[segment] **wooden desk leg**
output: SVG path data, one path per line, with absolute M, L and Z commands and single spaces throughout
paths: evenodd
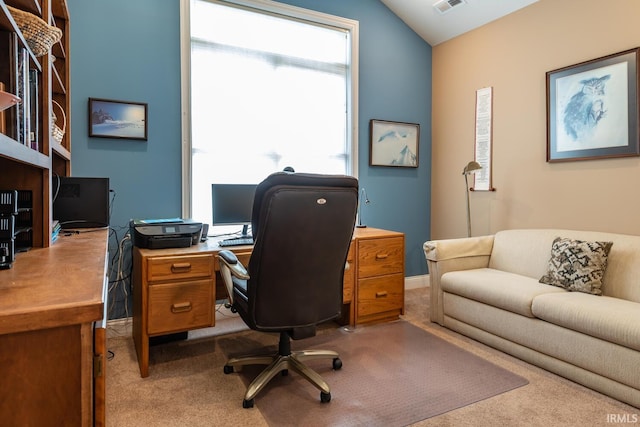
M 149 374 L 149 336 L 143 331 L 146 330 L 140 317 L 134 315 L 133 322 L 133 327 L 132 331 L 141 377 L 146 378 Z

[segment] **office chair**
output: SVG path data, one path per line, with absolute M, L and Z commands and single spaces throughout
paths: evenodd
M 246 269 L 230 250 L 219 251 L 220 270 L 228 292 L 232 311 L 236 311 L 252 330 L 280 334 L 279 346 L 277 354 L 251 356 L 229 359 L 224 367 L 225 374 L 233 373 L 235 367 L 257 364 L 268 365 L 249 385 L 243 400 L 243 408 L 253 407 L 255 397 L 278 372 L 287 375 L 289 368 L 301 375 L 321 391 L 320 399 L 323 403 L 331 401 L 330 387 L 319 374 L 304 364 L 305 360 L 325 358 L 333 359 L 333 369 L 341 369 L 342 363 L 337 352 L 321 350 L 291 351 L 291 341 L 312 337 L 316 334 L 316 325 L 339 316 L 342 305 L 342 285 L 347 255 L 355 224 L 358 199 L 358 182 L 356 178 L 339 175 L 325 175 L 279 172 L 269 175 L 256 189 L 252 213 L 252 224 L 254 247 Z

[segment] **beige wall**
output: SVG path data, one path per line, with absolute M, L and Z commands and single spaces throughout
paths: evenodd
M 640 235 L 640 157 L 608 159 L 555 163 L 546 163 L 546 103 L 545 72 L 640 46 L 640 0 L 597 1 L 593 0 L 541 0 L 526 8 L 433 48 L 432 205 L 431 239 L 466 237 L 466 222 L 463 168 L 474 157 L 475 95 L 478 88 L 493 86 L 493 184 L 496 192 L 471 192 L 472 225 L 473 235 L 490 234 L 502 229 L 535 227 L 585 229 Z

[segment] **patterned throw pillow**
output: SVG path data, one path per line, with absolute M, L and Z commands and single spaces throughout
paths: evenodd
M 549 264 L 548 271 L 538 282 L 564 288 L 568 290 L 588 293 L 596 295 L 601 295 L 602 280 L 607 266 L 607 257 L 614 242 L 590 242 L 557 237 L 553 242 Z

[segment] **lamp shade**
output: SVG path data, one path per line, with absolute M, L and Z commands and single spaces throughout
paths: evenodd
M 470 161 L 464 168 L 462 173 L 463 175 L 467 175 L 472 173 L 478 170 L 482 169 L 482 167 L 479 163 L 475 161 Z

